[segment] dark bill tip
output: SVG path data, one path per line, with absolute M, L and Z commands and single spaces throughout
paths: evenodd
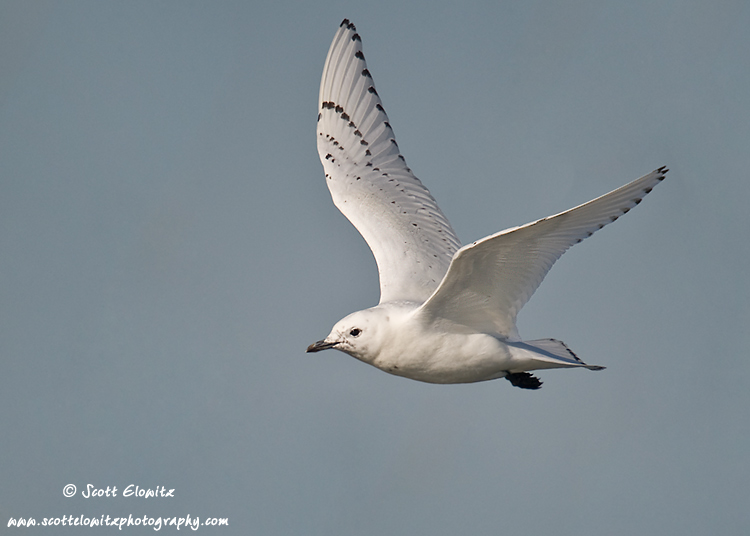
M 314 343 L 309 346 L 306 350 L 307 353 L 312 353 L 332 348 L 333 348 L 339 343 L 333 342 L 329 342 L 322 340 Z

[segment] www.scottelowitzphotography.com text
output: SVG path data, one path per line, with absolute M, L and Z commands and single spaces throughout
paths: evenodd
M 177 530 L 181 528 L 189 528 L 197 531 L 200 527 L 213 526 L 228 526 L 228 518 L 221 518 L 207 517 L 202 523 L 199 517 L 192 517 L 188 515 L 184 517 L 155 517 L 143 516 L 135 517 L 131 514 L 126 517 L 113 517 L 106 515 L 95 517 L 64 515 L 60 517 L 48 518 L 43 518 L 39 521 L 34 518 L 10 518 L 7 524 L 8 527 L 57 527 L 61 526 L 68 527 L 117 527 L 120 531 L 124 527 L 149 527 L 157 531 L 164 527 L 171 527 Z

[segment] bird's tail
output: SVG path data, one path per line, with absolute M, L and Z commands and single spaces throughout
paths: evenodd
M 538 340 L 525 341 L 510 343 L 506 343 L 510 346 L 514 348 L 514 356 L 518 359 L 520 363 L 528 362 L 528 367 L 524 366 L 522 371 L 552 368 L 581 367 L 591 370 L 603 370 L 605 367 L 587 364 L 577 357 L 575 353 L 571 350 L 561 341 L 554 339 L 540 339 Z

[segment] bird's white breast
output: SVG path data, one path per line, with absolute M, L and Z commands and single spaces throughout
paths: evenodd
M 508 370 L 512 363 L 512 357 L 507 345 L 500 340 L 490 335 L 479 333 L 447 333 L 425 328 L 408 316 L 400 322 L 391 322 L 386 333 L 380 351 L 370 364 L 392 374 L 430 383 L 465 383 L 488 380 L 503 376 L 503 371 Z

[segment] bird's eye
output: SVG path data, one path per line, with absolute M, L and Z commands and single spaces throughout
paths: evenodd
M 358 337 L 361 333 L 361 329 L 357 328 L 353 328 L 349 333 L 352 337 Z

